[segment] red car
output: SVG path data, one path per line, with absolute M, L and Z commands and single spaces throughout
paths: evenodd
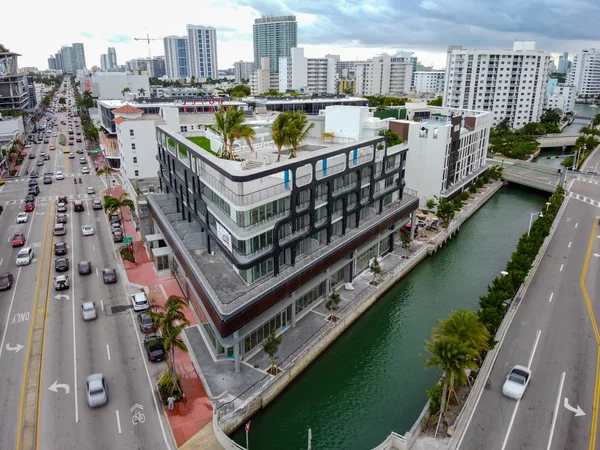
M 28 203 L 26 203 L 24 209 L 25 212 L 31 212 L 33 211 L 35 207 L 34 208 L 34 203 L 30 202 Z
M 25 243 L 25 235 L 21 232 L 16 232 L 13 236 L 12 241 L 11 243 L 12 247 L 19 247 L 24 245 Z

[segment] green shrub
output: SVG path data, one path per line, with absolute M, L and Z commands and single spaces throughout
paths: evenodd
M 17 172 L 17 170 L 13 169 L 12 168 L 9 172 L 10 176 L 15 176 Z
M 172 393 L 176 402 L 181 400 L 182 396 L 181 394 L 180 381 L 179 377 L 176 373 L 177 386 L 175 389 L 175 380 L 170 376 L 168 368 L 158 382 L 158 389 L 160 397 L 162 402 L 166 405 L 169 397 Z
M 476 182 L 475 181 L 475 185 L 477 188 L 481 188 L 483 187 L 485 183 L 482 178 L 478 178 Z
M 454 199 L 452 203 L 455 210 L 456 211 L 460 211 L 463 205 L 462 199 L 458 197 Z
M 427 395 L 430 401 L 430 405 L 429 410 L 432 415 L 439 413 L 440 409 L 442 395 L 443 391 L 443 387 L 440 383 L 436 383 L 436 385 L 430 389 L 426 390 Z
M 120 250 L 120 253 L 123 258 L 131 262 L 135 262 L 135 259 L 133 253 L 131 252 L 130 251 L 127 246 L 123 246 Z
M 473 184 L 471 184 L 469 188 L 469 192 L 472 194 L 475 194 L 477 191 L 477 187 Z
M 460 199 L 463 201 L 467 201 L 470 197 L 470 195 L 469 191 L 465 190 L 463 190 L 460 195 Z

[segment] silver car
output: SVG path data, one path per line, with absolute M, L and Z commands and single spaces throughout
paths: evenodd
M 82 305 L 82 317 L 84 321 L 86 321 L 93 320 L 97 318 L 97 314 L 95 304 L 94 302 L 84 302 Z
M 107 388 L 105 378 L 103 374 L 97 373 L 87 377 L 86 382 L 86 392 L 88 404 L 91 408 L 101 406 L 107 403 L 108 399 Z
M 26 212 L 21 212 L 17 214 L 16 223 L 18 224 L 22 223 L 26 223 L 28 222 L 29 214 Z

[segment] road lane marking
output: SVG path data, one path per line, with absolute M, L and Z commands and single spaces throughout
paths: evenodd
M 550 297 L 549 298 L 549 302 L 552 302 L 553 297 L 554 293 L 551 293 Z
M 2 265 L 3 259 L 4 258 L 0 258 L 0 265 Z
M 585 280 L 594 243 L 596 235 L 596 229 L 598 221 L 594 218 L 593 228 L 591 233 L 587 251 L 580 279 L 580 287 L 583 295 L 594 332 L 597 344 L 597 354 L 596 377 L 594 392 L 594 398 L 592 411 L 589 450 L 595 450 L 596 444 L 597 425 L 598 417 L 598 403 L 600 395 L 600 346 L 600 335 L 591 302 L 585 284 Z
M 110 353 L 109 344 L 106 344 L 107 352 L 108 360 L 111 360 Z
M 565 264 L 561 264 L 559 271 L 562 272 L 564 265 Z
M 72 283 L 72 287 L 73 291 L 71 301 L 72 299 L 72 318 L 73 324 L 72 328 L 73 346 L 73 359 L 74 381 L 74 391 L 75 413 L 75 420 L 77 424 L 79 422 L 78 401 L 78 387 L 77 362 L 76 334 L 75 303 L 75 284 L 77 283 Z M 74 249 L 74 236 L 75 234 L 72 229 L 71 236 L 71 248 Z M 74 272 L 74 264 L 71 268 L 72 275 L 71 279 L 74 280 L 75 279 Z
M 578 228 L 578 223 L 576 223 L 575 226 L 575 228 Z
M 121 434 L 121 426 L 120 421 L 119 412 L 120 411 L 116 410 L 116 417 L 118 429 L 119 434 Z
M 565 372 L 563 372 L 561 376 L 558 393 L 555 405 L 551 427 L 548 441 L 547 450 L 550 450 L 552 442 L 554 432 L 557 419 L 558 412 L 560 404 L 560 400 L 562 396 L 562 392 L 565 378 Z
M 504 441 L 503 440 L 502 450 L 505 450 L 507 445 L 508 441 L 514 422 L 521 400 L 519 399 L 516 403 L 515 409 L 514 409 Z M 527 367 L 530 369 L 537 347 L 541 333 L 541 330 L 537 330 L 536 337 L 534 344 Z
M 97 266 L 95 270 L 96 270 L 96 276 L 99 276 L 99 272 Z
M 571 240 L 568 245 L 568 248 L 570 248 L 572 244 Z
M 101 298 L 100 301 L 102 311 L 104 311 L 104 308 L 103 301 Z

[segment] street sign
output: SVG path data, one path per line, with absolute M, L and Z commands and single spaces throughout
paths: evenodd
M 97 153 L 101 150 L 100 149 L 99 147 L 91 151 L 91 153 Z
M 125 237 L 123 241 L 125 244 L 132 243 L 133 243 L 133 238 L 131 237 Z

